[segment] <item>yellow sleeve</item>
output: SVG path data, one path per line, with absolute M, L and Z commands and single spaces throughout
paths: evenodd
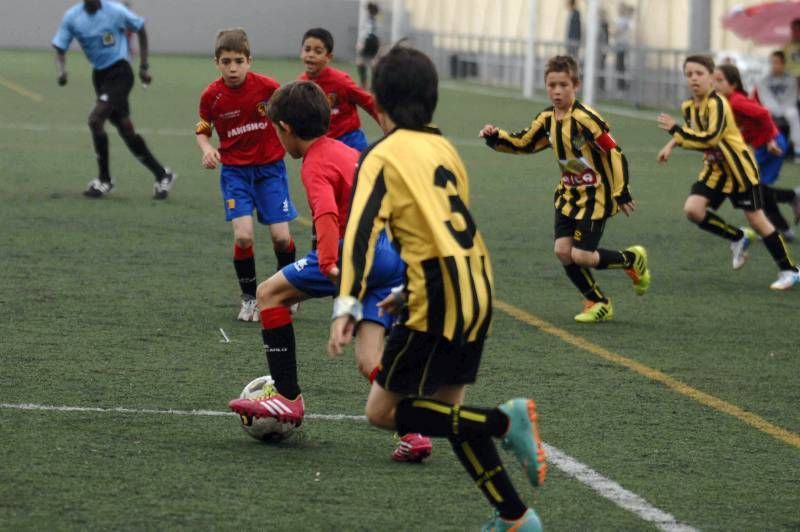
M 389 204 L 387 187 L 386 170 L 382 158 L 368 154 L 362 161 L 356 172 L 355 182 L 348 221 L 343 241 L 341 257 L 342 265 L 340 275 L 339 297 L 360 301 L 366 293 L 368 277 L 372 267 L 378 236 L 385 226 L 389 215 Z
M 686 125 L 681 126 L 677 124 L 673 126 L 670 132 L 674 140 L 682 147 L 687 149 L 702 150 L 716 147 L 719 143 L 723 135 L 726 126 L 724 103 L 719 95 L 714 94 L 709 97 L 708 106 L 708 128 L 705 130 L 699 130 L 693 129 Z
M 498 131 L 497 135 L 485 138 L 487 145 L 493 149 L 500 152 L 516 154 L 527 153 L 535 153 L 549 147 L 550 143 L 545 125 L 545 112 L 538 115 L 532 122 L 530 126 L 518 132 L 510 133 L 502 129 Z

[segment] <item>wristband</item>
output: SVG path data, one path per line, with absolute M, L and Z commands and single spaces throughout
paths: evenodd
M 399 308 L 403 308 L 407 306 L 407 300 L 405 296 L 405 286 L 402 284 L 391 289 L 390 292 L 392 294 L 395 305 Z
M 352 317 L 356 322 L 361 321 L 363 314 L 363 306 L 357 299 L 351 296 L 339 296 L 334 301 L 334 305 L 332 317 L 333 320 L 346 315 Z

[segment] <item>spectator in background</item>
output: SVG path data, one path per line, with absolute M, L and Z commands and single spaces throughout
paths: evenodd
M 797 107 L 798 94 L 797 79 L 786 72 L 786 57 L 783 51 L 777 50 L 770 55 L 770 73 L 756 84 L 754 95 L 778 122 L 785 122 L 789 129 L 789 135 L 792 141 L 795 161 L 800 161 L 800 114 Z
M 800 78 L 800 18 L 792 20 L 791 25 L 791 41 L 784 46 L 783 51 L 785 55 L 786 65 L 786 72 L 790 75 L 796 78 Z
M 626 59 L 627 53 L 632 43 L 633 25 L 633 16 L 634 8 L 624 3 L 619 5 L 618 17 L 615 20 L 613 32 L 616 54 L 615 68 L 617 76 L 617 86 L 619 90 L 625 90 L 628 85 L 626 74 Z
M 598 44 L 599 48 L 598 52 L 598 69 L 599 73 L 598 80 L 599 87 L 601 90 L 605 90 L 607 77 L 605 69 L 606 65 L 606 58 L 609 47 L 609 35 L 610 31 L 607 11 L 604 7 L 599 10 L 599 18 L 600 20 L 598 36 Z
M 380 41 L 377 35 L 378 33 L 377 18 L 380 10 L 376 2 L 368 2 L 366 6 L 367 16 L 362 21 L 358 30 L 356 56 L 356 62 L 360 85 L 364 88 L 368 88 L 367 67 L 371 68 L 380 46 Z
M 567 54 L 578 61 L 578 53 L 582 35 L 581 24 L 581 16 L 576 4 L 577 4 L 576 0 L 569 0 L 567 2 L 569 11 L 566 37 L 567 45 Z

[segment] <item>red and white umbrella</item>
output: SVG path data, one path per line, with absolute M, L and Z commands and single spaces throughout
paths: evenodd
M 723 27 L 732 31 L 741 38 L 750 40 L 757 44 L 766 45 L 782 45 L 788 43 L 791 39 L 791 33 L 790 26 L 793 19 L 800 18 L 800 1 L 787 1 L 770 2 L 746 7 L 737 6 L 733 8 L 721 18 Z

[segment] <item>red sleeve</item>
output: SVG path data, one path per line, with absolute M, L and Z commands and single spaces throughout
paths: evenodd
M 338 207 L 336 201 L 335 191 L 331 182 L 326 178 L 324 169 L 318 164 L 308 164 L 304 163 L 301 169 L 301 178 L 306 189 L 309 204 L 314 222 L 320 217 L 327 214 L 334 214 L 338 216 Z
M 328 213 L 315 219 L 314 224 L 317 242 L 317 252 L 320 270 L 323 274 L 327 275 L 334 266 L 336 266 L 338 259 L 339 230 L 338 215 L 334 213 Z
M 199 107 L 199 115 L 200 119 L 196 125 L 195 130 L 196 135 L 202 134 L 211 137 L 212 135 L 213 123 L 213 119 L 209 104 L 208 91 L 204 91 L 201 97 Z
M 378 121 L 378 116 L 373 95 L 368 91 L 358 86 L 350 76 L 346 74 L 343 75 L 342 83 L 348 95 L 348 99 L 352 102 L 361 107 L 370 114 L 377 123 Z
M 770 113 L 768 110 L 757 102 L 748 98 L 743 95 L 739 95 L 730 102 L 735 114 L 739 114 L 757 121 L 760 128 L 770 131 L 770 138 L 774 138 L 778 132 Z

